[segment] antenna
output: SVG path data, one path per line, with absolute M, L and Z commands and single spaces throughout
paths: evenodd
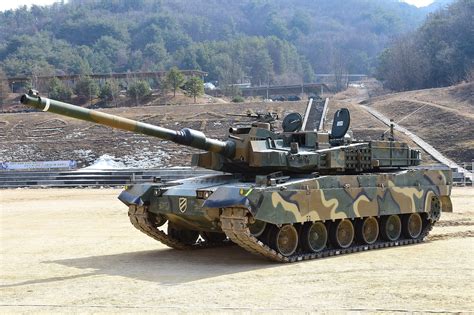
M 391 134 L 391 140 L 394 140 L 394 120 L 392 119 L 390 119 L 390 127 L 386 130 L 383 133 L 381 137 L 383 140 L 385 136 L 385 135 L 389 130 Z M 428 105 L 426 104 L 408 114 L 398 121 L 396 124 L 398 124 L 418 111 Z

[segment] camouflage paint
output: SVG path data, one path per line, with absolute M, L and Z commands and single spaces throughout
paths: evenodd
M 248 197 L 254 207 L 251 210 L 256 219 L 276 224 L 293 223 L 300 223 L 310 221 L 322 221 L 348 218 L 352 219 L 362 217 L 419 212 L 431 212 L 432 197 L 440 198 L 441 202 L 448 203 L 445 199 L 450 195 L 450 170 L 418 170 L 416 171 L 402 171 L 397 173 L 389 174 L 330 176 L 282 184 L 275 187 L 262 188 L 256 187 Z M 446 203 L 445 207 L 451 206 Z
M 206 231 L 220 231 L 217 223 L 218 215 L 208 215 L 209 210 L 219 213 L 219 209 L 234 207 L 248 208 L 256 219 L 275 224 L 300 223 L 311 221 L 322 221 L 348 218 L 350 219 L 373 216 L 419 212 L 430 212 L 433 197 L 439 198 L 445 211 L 451 206 L 449 201 L 451 174 L 449 170 L 418 170 L 414 171 L 400 171 L 396 173 L 334 176 L 324 176 L 317 178 L 294 179 L 275 186 L 257 186 L 252 183 L 243 183 L 233 176 L 209 176 L 179 181 L 179 185 L 173 186 L 173 183 L 168 183 L 168 187 L 151 186 L 146 194 L 135 185 L 127 190 L 129 193 L 134 190 L 138 193 L 149 198 L 145 203 L 149 203 L 151 212 L 163 214 L 172 221 L 186 227 Z M 207 200 L 197 199 L 195 191 L 200 189 L 205 189 L 213 192 Z M 185 212 L 179 210 L 179 198 L 187 198 L 187 208 Z M 155 190 L 160 190 L 159 197 L 151 192 Z
M 233 175 L 220 175 L 189 179 L 165 184 L 154 183 L 135 185 L 125 190 L 119 197 L 126 205 L 147 207 L 150 212 L 164 215 L 172 222 L 189 229 L 208 231 L 220 231 L 219 214 L 222 209 L 231 207 L 248 209 L 255 219 L 276 224 L 299 223 L 310 221 L 319 221 L 420 212 L 427 212 L 433 221 L 440 217 L 436 209 L 450 210 L 451 171 L 447 170 L 416 170 L 394 171 L 393 166 L 402 167 L 417 165 L 420 161 L 419 152 L 408 147 L 406 143 L 394 141 L 369 141 L 336 145 L 329 142 L 329 134 L 322 132 L 296 133 L 273 133 L 267 124 L 255 123 L 244 133 L 237 133 L 225 141 L 207 138 L 202 132 L 186 128 L 176 131 L 32 95 L 23 95 L 20 102 L 38 109 L 137 133 L 148 135 L 176 142 L 180 144 L 208 151 L 193 158 L 194 162 L 203 167 L 248 175 L 265 174 L 277 171 L 292 175 L 300 172 L 299 177 L 289 177 L 284 183 L 269 185 L 260 185 L 259 179 L 253 182 Z M 197 198 L 197 191 L 202 190 L 213 192 L 206 200 Z M 356 173 L 361 171 L 374 173 L 355 175 L 343 175 L 349 172 Z M 390 173 L 381 173 L 384 167 L 388 168 Z M 312 177 L 312 172 L 317 172 L 322 176 Z M 327 142 L 314 143 L 314 139 Z

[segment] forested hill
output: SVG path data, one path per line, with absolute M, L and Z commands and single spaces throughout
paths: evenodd
M 315 71 L 319 73 L 332 73 L 336 68 L 351 73 L 373 73 L 378 55 L 393 37 L 417 28 L 426 16 L 430 9 L 420 9 L 395 0 L 226 0 L 175 0 L 171 1 L 149 0 L 117 0 L 111 1 L 89 0 L 70 0 L 66 3 L 43 7 L 36 6 L 6 11 L 0 14 L 0 63 L 8 76 L 50 74 L 78 74 L 170 69 L 171 65 L 189 69 L 199 69 L 209 72 L 208 79 L 231 83 L 237 82 L 243 78 L 250 78 L 253 84 L 311 81 Z

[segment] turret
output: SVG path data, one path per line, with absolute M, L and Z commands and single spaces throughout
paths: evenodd
M 186 128 L 176 131 L 153 125 L 41 97 L 33 92 L 21 96 L 21 103 L 42 110 L 120 129 L 155 137 L 202 150 L 208 152 L 193 154 L 192 165 L 214 170 L 251 175 L 266 174 L 280 172 L 287 174 L 297 173 L 334 174 L 344 174 L 379 171 L 384 169 L 401 168 L 418 165 L 421 159 L 419 150 L 410 149 L 406 143 L 398 141 L 355 141 L 348 136 L 350 117 L 349 111 L 345 108 L 336 111 L 331 132 L 320 130 L 301 130 L 303 120 L 300 114 L 294 113 L 287 115 L 283 121 L 283 132 L 275 132 L 274 121 L 278 118 L 275 113 L 252 115 L 245 115 L 257 120 L 246 126 L 230 127 L 227 140 L 223 141 L 209 138 L 199 131 Z

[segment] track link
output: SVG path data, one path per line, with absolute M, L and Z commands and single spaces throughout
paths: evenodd
M 414 239 L 402 239 L 395 241 L 386 241 L 388 242 L 379 241 L 370 245 L 357 245 L 344 249 L 335 249 L 329 248 L 317 253 L 297 253 L 288 257 L 283 256 L 251 234 L 248 225 L 248 210 L 241 208 L 225 208 L 220 218 L 221 219 L 222 229 L 232 241 L 241 247 L 254 254 L 262 256 L 273 261 L 284 263 L 288 263 L 306 260 L 322 258 L 332 256 L 383 248 L 420 243 L 428 234 L 434 225 L 429 220 L 418 238 Z
M 128 214 L 130 221 L 134 227 L 143 233 L 156 240 L 164 244 L 169 247 L 180 250 L 199 249 L 226 246 L 234 244 L 228 241 L 217 242 L 213 242 L 200 240 L 195 243 L 191 245 L 185 244 L 178 240 L 169 236 L 164 232 L 158 229 L 150 218 L 149 214 L 145 206 L 130 206 Z

